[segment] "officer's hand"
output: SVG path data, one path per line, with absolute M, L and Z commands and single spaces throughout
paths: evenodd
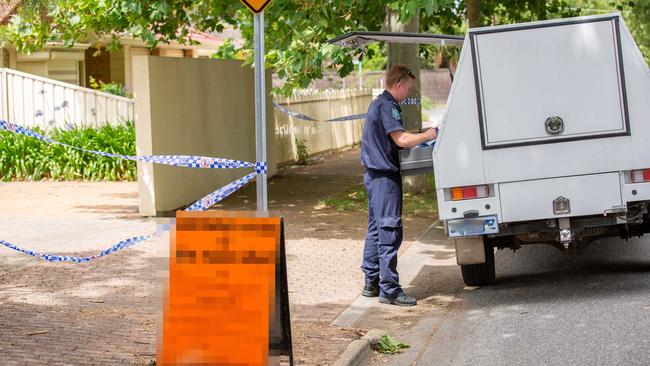
M 437 133 L 436 129 L 430 128 L 422 132 L 426 136 L 427 140 L 428 141 L 433 140 L 437 138 Z

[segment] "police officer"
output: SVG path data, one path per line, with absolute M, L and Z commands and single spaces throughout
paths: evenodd
M 365 275 L 365 285 L 361 295 L 368 297 L 379 297 L 379 302 L 402 306 L 415 306 L 417 302 L 415 298 L 404 293 L 400 285 L 397 270 L 397 253 L 402 241 L 402 183 L 399 164 L 398 149 L 413 147 L 437 137 L 435 129 L 429 129 L 419 133 L 405 132 L 399 103 L 407 97 L 415 79 L 414 75 L 406 65 L 396 64 L 389 69 L 386 75 L 386 90 L 372 102 L 368 111 L 361 144 L 361 164 L 366 168 L 364 183 L 368 197 L 368 229 L 364 247 L 362 269 Z

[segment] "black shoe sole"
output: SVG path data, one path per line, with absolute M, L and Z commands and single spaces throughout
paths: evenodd
M 374 292 L 363 290 L 362 292 L 362 296 L 367 297 L 378 297 L 379 295 L 379 291 L 374 291 Z
M 393 300 L 380 297 L 379 298 L 379 302 L 383 304 L 387 304 L 399 306 L 408 307 L 416 306 L 417 305 L 417 301 L 416 303 L 405 303 L 399 302 L 394 299 Z

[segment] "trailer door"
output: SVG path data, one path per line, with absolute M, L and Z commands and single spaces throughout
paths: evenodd
M 482 144 L 483 150 L 585 139 L 630 135 L 625 90 L 625 80 L 620 45 L 619 18 L 614 16 L 610 18 L 587 19 L 493 29 L 478 29 L 470 31 L 470 38 L 474 69 Z

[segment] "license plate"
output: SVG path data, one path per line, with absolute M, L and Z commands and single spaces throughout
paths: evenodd
M 469 218 L 449 220 L 448 223 L 448 231 L 450 237 L 454 237 L 473 236 L 487 234 L 495 234 L 499 232 L 498 222 L 496 216 L 486 216 L 484 217 Z

